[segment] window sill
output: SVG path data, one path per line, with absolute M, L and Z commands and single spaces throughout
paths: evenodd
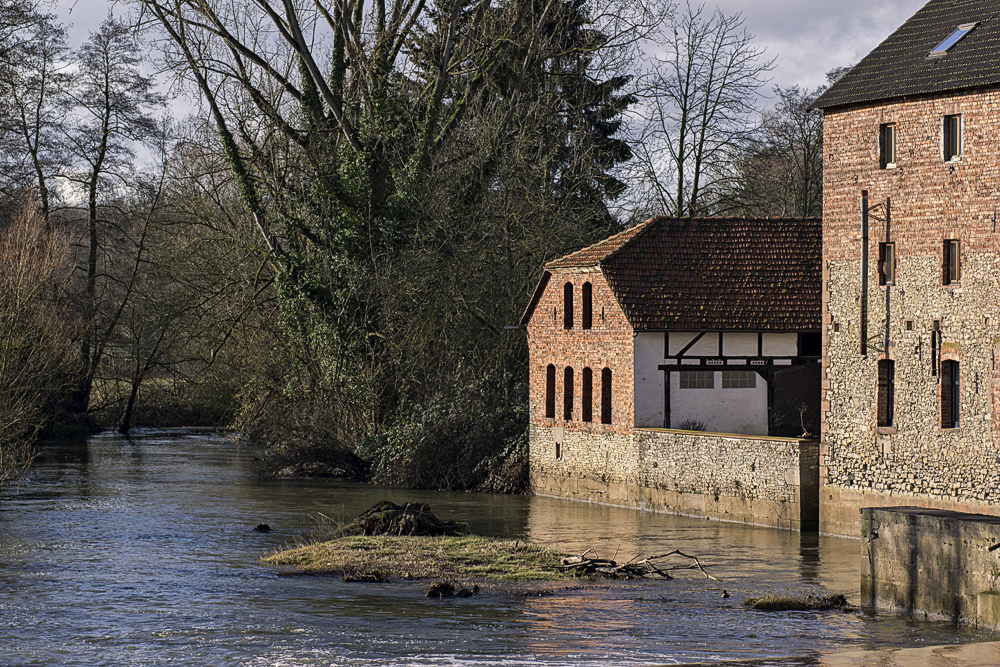
M 897 434 L 897 427 L 891 426 L 879 426 L 875 429 L 879 435 L 893 435 Z

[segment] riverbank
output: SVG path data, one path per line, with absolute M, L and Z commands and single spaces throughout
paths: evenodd
M 298 573 L 333 575 L 364 580 L 413 579 L 487 579 L 497 581 L 518 582 L 564 580 L 570 577 L 561 569 L 563 554 L 522 540 L 497 539 L 474 536 L 383 536 L 348 536 L 278 552 L 263 558 L 262 562 L 272 565 L 291 566 Z

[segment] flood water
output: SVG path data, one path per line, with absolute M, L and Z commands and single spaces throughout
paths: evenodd
M 224 438 L 202 430 L 136 431 L 130 439 L 108 433 L 82 441 L 49 445 L 19 493 L 0 496 L 0 665 L 236 665 L 259 666 L 338 665 L 748 665 L 791 667 L 819 664 L 821 655 L 845 651 L 904 648 L 994 640 L 996 636 L 898 616 L 808 612 L 762 613 L 739 606 L 745 596 L 765 594 L 842 593 L 857 602 L 860 542 L 545 498 L 407 491 L 336 481 L 255 482 L 248 478 L 249 455 Z M 687 570 L 671 581 L 545 584 L 542 596 L 525 597 L 490 590 L 470 599 L 429 600 L 423 593 L 427 582 L 347 583 L 331 577 L 288 576 L 257 561 L 262 555 L 310 537 L 320 518 L 353 516 L 380 500 L 427 502 L 441 517 L 467 521 L 477 533 L 523 537 L 573 554 L 594 547 L 602 557 L 652 555 L 679 549 L 710 564 L 718 582 Z M 251 529 L 263 521 L 275 530 L 265 535 Z

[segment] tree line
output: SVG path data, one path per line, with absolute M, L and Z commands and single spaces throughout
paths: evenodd
M 132 0 L 130 15 L 108 18 L 79 48 L 69 49 L 65 27 L 30 0 L 0 0 L 0 264 L 25 268 L 0 274 L 1 468 L 22 470 L 37 433 L 98 425 L 126 433 L 135 425 L 209 424 L 230 427 L 265 454 L 261 474 L 349 474 L 400 485 L 508 491 L 524 488 L 527 450 L 527 347 L 523 336 L 503 329 L 519 319 L 544 263 L 653 215 L 817 215 L 821 212 L 822 118 L 808 106 L 820 90 L 776 89 L 768 109 L 759 108 L 772 62 L 744 28 L 742 16 L 659 0 L 625 0 L 610 7 L 586 0 L 404 0 L 256 1 L 245 6 L 207 0 Z M 198 110 L 182 120 L 172 116 L 163 89 L 195 99 Z

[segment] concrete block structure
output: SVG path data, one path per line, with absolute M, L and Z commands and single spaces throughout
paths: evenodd
M 820 383 L 821 222 L 817 219 L 686 219 L 656 218 L 548 264 L 523 318 L 529 341 L 530 452 L 531 487 L 537 493 L 797 529 L 816 530 L 818 523 L 818 447 Z
M 996 367 L 1000 345 L 1000 233 L 1000 20 L 996 3 L 979 0 L 932 0 L 815 102 L 824 112 L 823 322 L 820 530 L 857 537 L 861 533 L 859 507 L 902 505 L 1000 515 L 1000 370 Z

